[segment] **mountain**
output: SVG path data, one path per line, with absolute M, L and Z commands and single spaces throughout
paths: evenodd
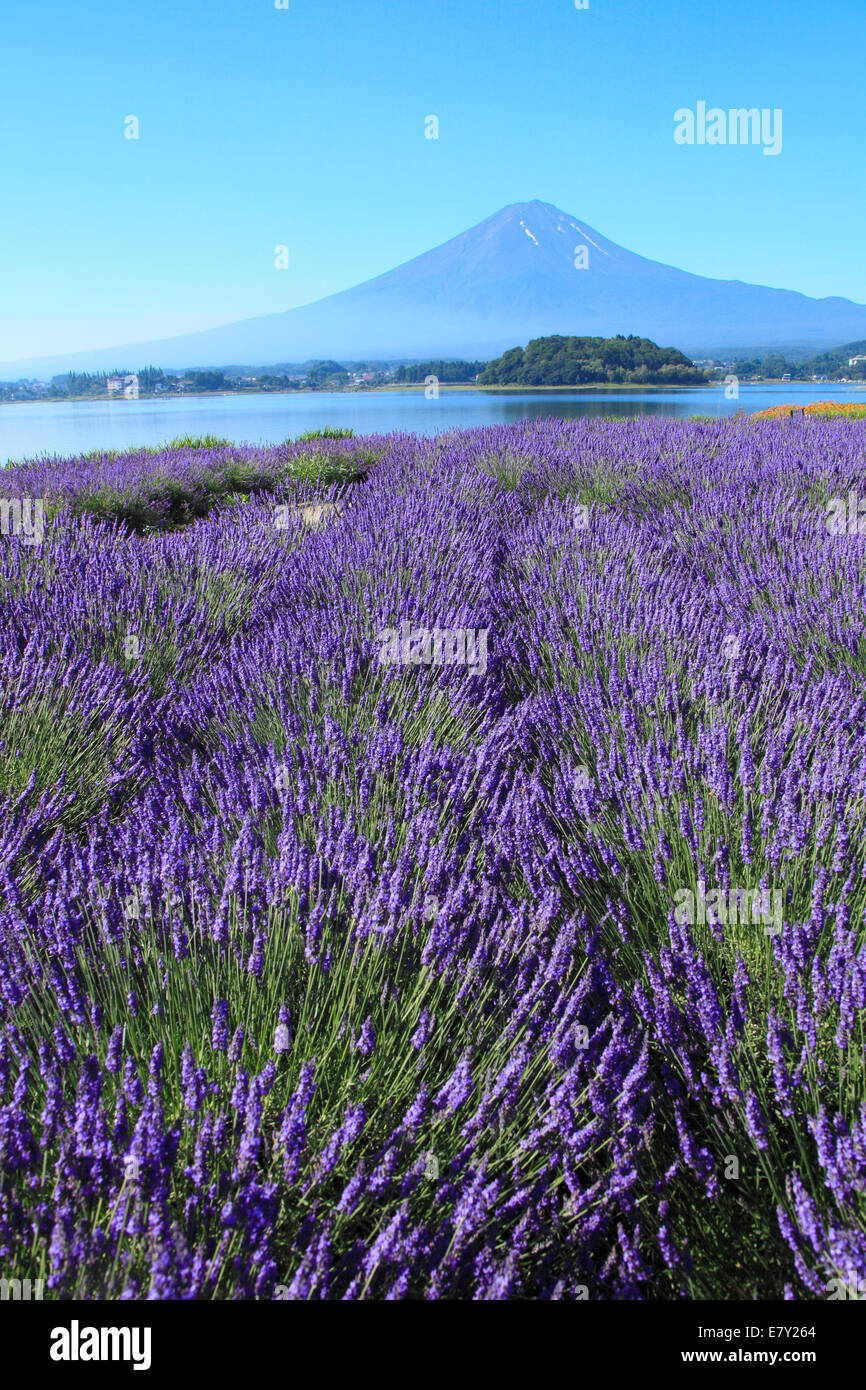
M 489 358 L 531 339 L 555 334 L 609 336 L 634 333 L 691 352 L 795 346 L 802 350 L 815 350 L 866 336 L 866 307 L 840 297 L 814 299 L 796 292 L 698 276 L 638 255 L 613 243 L 585 223 L 545 202 L 511 204 L 452 240 L 370 280 L 302 307 L 165 340 L 0 364 L 0 380 L 74 370 L 131 369 L 147 363 L 169 369 L 219 366 L 229 362 L 264 364 L 308 358 L 372 359 L 464 357 Z

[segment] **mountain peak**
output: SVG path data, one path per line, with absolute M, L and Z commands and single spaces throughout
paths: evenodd
M 535 199 L 530 201 L 514 203 L 507 205 L 486 219 L 479 226 L 492 223 L 500 223 L 535 217 L 540 218 L 546 223 L 573 222 L 577 220 L 552 204 Z
M 633 333 L 688 352 L 795 346 L 817 349 L 866 338 L 866 307 L 841 298 L 815 300 L 795 292 L 698 276 L 646 258 L 613 243 L 581 219 L 547 202 L 534 199 L 509 204 L 450 240 L 381 275 L 309 305 L 170 340 L 3 365 L 5 376 L 140 366 L 144 362 L 171 369 L 247 364 L 260 366 L 313 359 L 490 358 L 534 338 L 556 334 L 609 336 Z
M 515 212 L 529 212 L 540 210 L 558 217 L 564 217 L 568 215 L 554 205 L 537 199 L 528 201 L 510 204 L 501 209 L 501 213 Z

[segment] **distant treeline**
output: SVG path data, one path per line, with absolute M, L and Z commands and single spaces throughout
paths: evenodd
M 530 341 L 525 349 L 518 347 L 511 349 L 489 364 L 478 380 L 480 385 L 560 386 L 587 384 L 702 384 L 708 380 L 706 372 L 696 368 L 688 357 L 675 348 L 662 348 L 650 340 L 632 335 L 611 338 L 593 337 L 570 337 L 555 335 Z
M 790 361 L 781 353 L 771 353 L 759 358 L 736 360 L 730 370 L 742 380 L 752 378 L 779 378 L 788 373 L 793 379 L 810 380 L 815 376 L 831 379 L 866 380 L 866 341 L 858 341 L 819 353 L 812 357 Z M 864 360 L 851 364 L 849 359 L 862 355 Z
M 220 371 L 197 371 L 176 375 L 169 374 L 151 366 L 138 369 L 136 373 L 121 371 L 95 373 L 71 372 L 52 377 L 50 382 L 0 382 L 0 399 L 59 399 L 100 398 L 108 395 L 108 383 L 112 378 L 119 382 L 115 392 L 121 395 L 124 384 L 132 377 L 136 377 L 139 395 L 177 392 L 181 390 L 192 393 L 223 390 L 233 385 Z
M 265 392 L 269 391 L 343 389 L 352 384 L 352 375 L 336 362 L 316 363 L 305 376 L 291 377 L 284 373 L 263 371 L 243 376 L 220 370 L 200 370 L 171 373 L 152 367 L 139 368 L 135 373 L 124 371 L 92 373 L 72 372 L 52 377 L 50 382 L 32 381 L 0 382 L 0 400 L 38 400 L 100 398 L 123 394 L 126 385 L 135 382 L 138 397 L 216 392 Z M 109 393 L 108 384 L 113 377 L 117 381 L 114 390 Z M 388 378 L 382 377 L 369 384 L 378 384 Z
M 435 376 L 439 382 L 452 383 L 474 381 L 476 376 L 484 370 L 488 364 L 484 361 L 448 360 L 432 361 L 397 367 L 392 378 L 395 383 L 424 383 L 429 376 Z
M 51 378 L 51 388 L 60 395 L 76 396 L 101 395 L 107 393 L 107 381 L 112 378 L 123 380 L 133 375 L 137 377 L 139 392 L 145 394 L 160 390 L 173 390 L 181 380 L 192 390 L 201 391 L 222 389 L 226 384 L 222 372 L 202 371 L 173 375 L 152 366 L 139 368 L 134 374 L 127 369 L 103 373 L 72 372 Z

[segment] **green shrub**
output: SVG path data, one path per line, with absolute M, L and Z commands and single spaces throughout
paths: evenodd
M 318 439 L 342 439 L 355 437 L 355 429 L 332 426 L 326 426 L 322 429 L 316 430 L 309 430 L 299 435 L 296 441 L 300 443 Z
M 214 449 L 232 446 L 233 441 L 222 437 L 208 434 L 201 436 L 186 435 L 175 438 L 167 445 L 157 447 L 153 452 L 159 452 L 162 448 L 181 449 Z

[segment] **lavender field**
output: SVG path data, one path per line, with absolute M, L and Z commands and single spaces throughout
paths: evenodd
M 866 938 L 866 520 L 859 524 L 866 423 L 838 421 L 656 421 L 548 421 L 438 435 L 311 440 L 269 449 L 191 442 L 171 450 L 31 463 L 4 470 L 0 576 L 0 1277 L 42 1280 L 46 1299 L 823 1300 L 866 1285 Z

